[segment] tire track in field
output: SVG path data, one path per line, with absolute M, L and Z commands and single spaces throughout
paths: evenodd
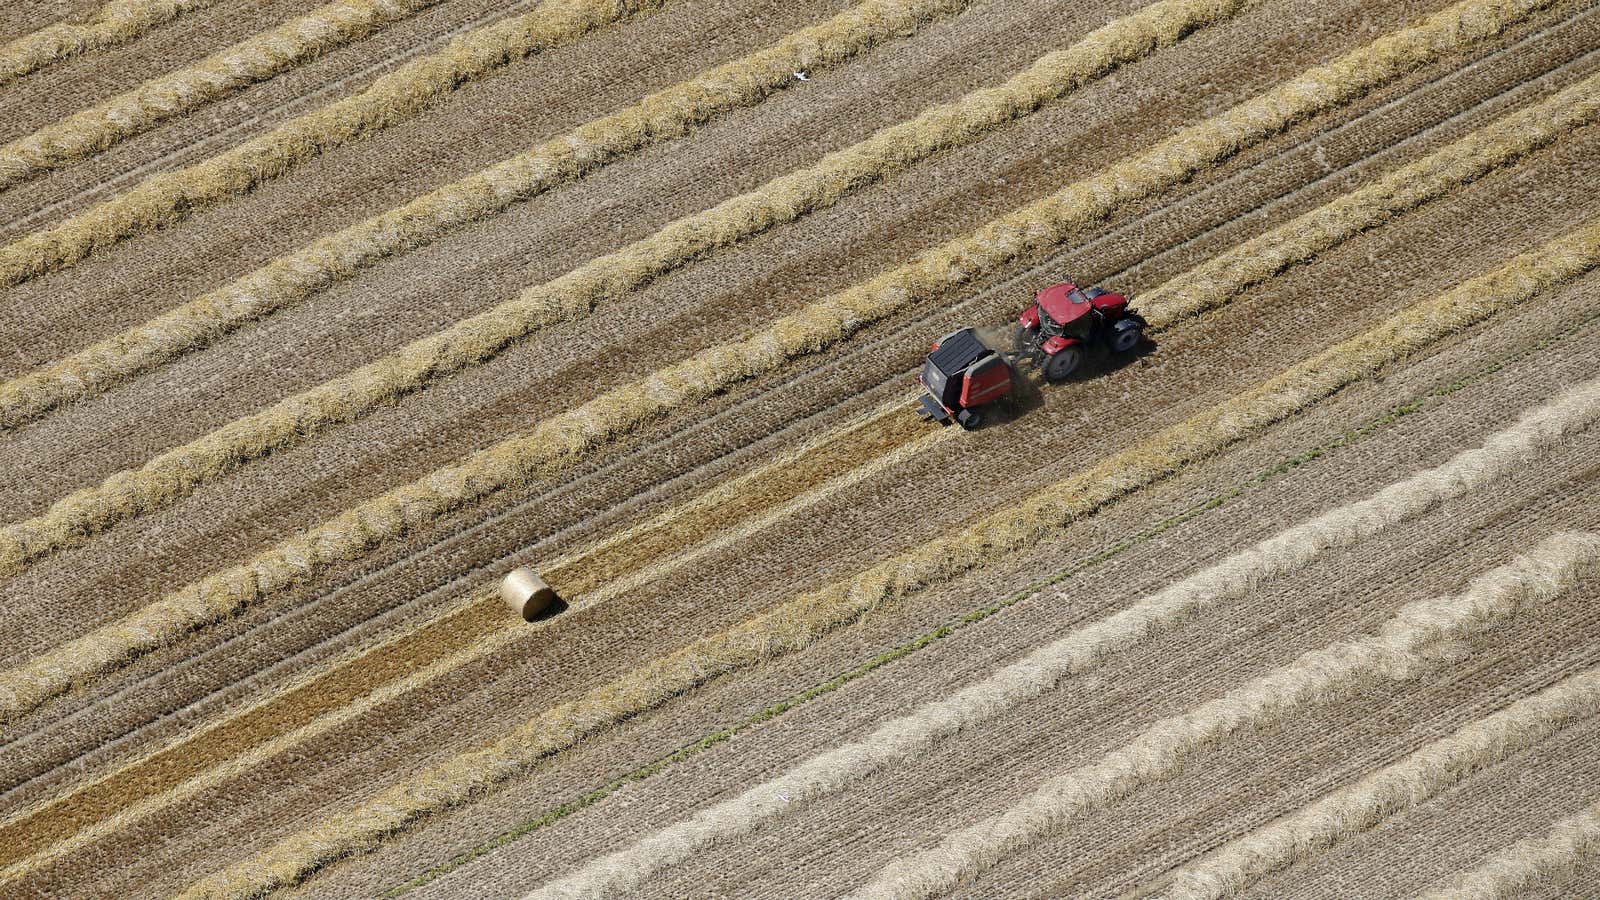
M 1507 900 L 1525 895 L 1534 888 L 1564 886 L 1571 882 L 1581 868 L 1600 857 L 1600 801 L 1591 800 L 1587 806 L 1555 823 L 1547 833 L 1530 837 L 1488 856 L 1472 869 L 1461 873 L 1424 895 L 1423 900 Z
M 572 43 L 592 31 L 659 8 L 672 0 L 547 0 L 531 12 L 469 32 L 436 53 L 415 59 L 358 93 L 301 116 L 205 162 L 178 171 L 151 176 L 131 190 L 63 222 L 0 247 L 0 287 L 6 287 L 76 263 L 88 254 L 144 231 L 165 226 L 196 209 L 242 195 L 323 152 L 411 118 L 449 96 L 459 84 L 489 76 L 511 62 L 551 48 Z
M 1519 421 L 1442 465 L 1398 481 L 1365 499 L 1340 506 L 1294 526 L 1038 650 L 981 682 L 883 723 L 867 738 L 815 756 L 779 776 L 595 860 L 550 892 L 583 895 L 636 890 L 661 869 L 681 863 L 706 846 L 735 839 L 817 797 L 841 791 L 872 771 L 911 758 L 956 731 L 975 728 L 1010 708 L 1055 688 L 1063 678 L 1090 670 L 1108 657 L 1178 628 L 1207 608 L 1242 599 L 1264 579 L 1279 577 L 1309 565 L 1331 549 L 1351 546 L 1436 508 L 1445 501 L 1472 493 L 1535 461 L 1560 439 L 1590 427 L 1600 416 L 1600 378 L 1523 415 Z
M 400 781 L 362 805 L 287 838 L 272 847 L 197 884 L 191 893 L 249 894 L 293 884 L 334 859 L 359 852 L 427 814 L 454 806 L 591 734 L 713 678 L 802 648 L 885 603 L 901 599 L 978 567 L 995 558 L 1027 549 L 1067 524 L 1274 423 L 1403 356 L 1468 327 L 1600 262 L 1600 222 L 1517 257 L 1496 271 L 1468 281 L 1405 310 L 1375 328 L 1305 360 L 1260 385 L 1162 431 L 1045 490 L 1019 505 L 987 516 L 959 532 L 890 558 L 861 574 L 804 595 L 656 659 L 516 727 L 499 740 Z
M 317 58 L 330 51 L 355 42 L 440 2 L 436 0 L 339 0 L 218 52 L 192 66 L 147 80 L 135 88 L 58 121 L 0 147 L 0 190 L 88 157 L 158 125 Z
M 1157 895 L 1168 900 L 1233 897 L 1265 875 L 1299 864 L 1436 796 L 1517 753 L 1527 750 L 1559 731 L 1600 711 L 1600 668 L 1591 668 L 1519 701 L 1487 717 L 1475 721 L 1340 790 L 1245 835 L 1191 863 L 1164 879 L 1164 887 L 1138 891 L 1140 896 Z
M 1239 178 L 1244 178 L 1249 175 L 1250 175 L 1250 171 L 1245 171 L 1245 173 L 1239 173 L 1231 178 L 1227 179 L 1221 184 L 1216 184 L 1216 186 L 1212 186 L 1196 195 L 1192 195 L 1192 197 L 1187 197 L 1187 199 L 1182 200 L 1182 203 L 1198 202 L 1202 202 L 1205 197 L 1209 197 L 1214 191 L 1218 191 L 1218 189 L 1223 189 L 1233 183 Z M 1363 114 L 1362 119 L 1354 120 L 1351 122 L 1342 123 L 1335 131 L 1341 130 L 1344 128 L 1355 127 L 1355 125 L 1365 119 L 1366 115 L 1376 114 L 1376 112 L 1380 112 L 1390 106 L 1390 104 L 1385 104 L 1377 110 L 1372 110 L 1367 114 Z M 1094 243 L 1102 242 L 1102 240 L 1110 240 L 1115 239 L 1115 232 L 1119 232 L 1123 229 L 1115 229 L 1114 234 L 1101 235 L 1095 242 L 1091 242 L 1091 247 L 1093 247 Z M 1518 46 L 1522 46 L 1527 40 L 1536 40 L 1540 35 L 1533 35 L 1533 37 L 1529 37 L 1524 40 L 1511 48 L 1504 48 L 1500 51 L 1496 51 L 1496 54 L 1500 53 L 1505 50 L 1517 50 Z M 1449 78 L 1461 74 L 1461 70 L 1458 69 L 1445 76 L 1445 78 Z M 1466 110 L 1466 112 L 1462 112 L 1451 117 L 1451 120 L 1458 119 L 1461 115 L 1465 115 L 1469 114 L 1470 110 Z M 497 517 L 493 520 L 498 520 L 505 516 L 510 516 L 510 514 L 514 514 L 515 511 L 511 511 Z M 446 611 L 446 613 L 442 613 L 442 615 L 450 615 L 450 613 L 456 612 L 457 607 L 451 607 L 451 609 Z M 573 583 L 569 583 L 566 585 L 566 589 L 572 589 L 577 587 Z M 417 627 L 420 628 L 427 628 L 429 625 L 429 623 L 423 623 Z M 602 477 L 604 472 L 599 472 L 593 476 L 588 477 Z M 497 609 L 499 608 L 492 604 L 484 609 Z M 1417 135 L 1405 142 L 1408 143 L 1412 139 L 1416 139 L 1421 138 L 1422 135 Z M 1296 194 L 1300 191 L 1304 191 L 1305 187 L 1301 187 L 1298 191 L 1294 191 L 1291 195 Z M 1132 227 L 1138 222 L 1131 224 L 1126 224 L 1126 226 L 1121 227 Z M 590 557 L 589 563 L 591 564 L 594 562 L 594 557 Z M 962 306 L 965 306 L 965 303 L 971 303 L 971 301 L 963 301 Z M 1328 173 L 1325 177 L 1327 176 L 1336 175 L 1336 173 Z M 991 292 L 989 291 L 984 291 L 984 296 Z M 1442 125 L 1435 125 L 1434 129 L 1435 128 L 1442 127 Z M 890 428 L 887 423 L 882 423 L 885 424 L 885 428 Z M 1000 288 L 992 288 L 992 290 L 1000 290 Z M 483 629 L 488 629 L 488 626 L 483 626 Z M 1024 272 L 1024 276 L 1025 278 L 1028 272 Z M 446 647 L 446 649 L 453 649 L 453 647 Z M 536 503 L 536 500 L 532 501 L 529 503 Z M 878 341 L 874 341 L 874 345 L 878 343 Z M 1405 146 L 1405 143 L 1399 145 L 1401 146 Z M 1427 131 L 1424 131 L 1424 135 L 1426 135 Z M 811 372 L 811 375 L 814 375 L 814 372 Z M 1429 131 L 1433 131 L 1431 127 Z M 1191 240 L 1195 240 L 1193 236 Z M 433 617 L 436 619 L 441 617 Z M 469 625 L 469 629 L 473 627 Z M 1283 198 L 1279 200 L 1282 202 Z M 1487 100 L 1482 102 L 1488 102 Z M 750 402 L 747 399 L 746 402 Z M 819 415 L 823 415 L 820 412 Z M 1397 101 L 1391 101 L 1394 102 L 1399 102 Z M 580 479 L 583 480 L 588 480 L 586 479 Z M 1474 64 L 1475 67 L 1475 61 Z M 1354 165 L 1354 163 L 1351 164 Z M 1320 181 L 1320 179 L 1317 180 Z M 893 429 L 890 430 L 893 431 Z M 581 485 L 578 486 L 581 487 Z M 477 631 L 474 632 L 477 633 Z
M 56 23 L 0 46 L 0 86 L 64 60 L 127 43 L 187 13 L 204 9 L 215 4 L 218 0 L 110 0 L 101 6 L 92 19 L 83 23 Z
M 55 502 L 43 515 L 0 529 L 0 573 L 19 571 L 33 560 L 85 540 L 115 523 L 169 505 L 248 462 L 297 443 L 329 425 L 353 421 L 440 378 L 483 363 L 535 330 L 585 317 L 606 299 L 622 296 L 664 274 L 739 241 L 827 206 L 939 151 L 980 139 L 992 130 L 1029 114 L 1110 70 L 1163 49 L 1194 30 L 1233 15 L 1247 0 L 1165 0 L 1097 29 L 1066 50 L 1049 53 L 1001 85 L 983 88 L 876 133 L 809 166 L 666 226 L 654 234 L 391 353 L 155 457 L 140 468 L 124 470 Z M 204 297 L 173 322 L 135 332 L 127 344 L 114 341 L 113 360 L 131 347 L 136 356 L 156 357 L 190 343 L 196 328 L 218 334 L 217 319 L 245 320 L 273 304 L 247 288 Z M 924 0 L 908 11 L 878 0 L 863 18 L 845 17 L 826 26 L 849 46 L 856 27 L 872 28 L 885 12 L 909 12 L 913 22 L 924 4 L 953 11 L 962 0 Z M 374 261 L 383 255 L 364 231 L 354 242 L 338 234 L 334 262 L 298 260 L 313 284 L 328 281 L 325 270 L 349 266 L 342 256 L 353 250 Z M 722 77 L 791 77 L 794 52 L 811 44 L 811 37 L 769 59 L 744 60 Z M 41 384 L 27 381 L 16 396 L 0 388 L 0 407 L 20 399 L 25 410 Z M 81 384 L 83 366 L 69 360 L 67 369 L 44 383 Z M 403 218 L 380 220 L 380 231 L 394 228 Z M 1522 0 L 1532 11 L 1554 0 Z M 475 181 L 474 195 L 494 190 Z M 93 372 L 106 354 L 96 351 Z M 564 154 L 575 150 L 557 140 Z
M 1158 721 L 1128 744 L 1093 763 L 1050 779 L 1009 810 L 947 836 L 937 847 L 890 864 L 852 898 L 924 898 L 945 894 L 963 879 L 975 877 L 1052 830 L 1068 827 L 1073 819 L 1105 809 L 1138 790 L 1175 776 L 1189 757 L 1243 731 L 1271 727 L 1368 684 L 1415 679 L 1435 666 L 1435 655 L 1448 656 L 1448 645 L 1489 633 L 1525 608 L 1559 597 L 1580 582 L 1594 576 L 1600 560 L 1600 533 L 1568 532 L 1547 539 L 1507 565 L 1478 576 L 1461 595 L 1409 602 L 1368 637 L 1328 645 L 1178 716 Z M 589 891 L 550 891 L 532 897 L 590 896 Z
M 5 867 L 28 858 L 24 874 L 101 836 L 240 774 L 243 769 L 346 724 L 452 670 L 508 648 L 525 636 L 520 622 L 508 620 L 492 590 L 469 598 L 418 629 L 351 658 L 209 728 L 199 736 L 131 763 L 104 779 L 0 822 L 0 880 L 6 877 Z M 547 563 L 543 574 L 564 587 L 563 597 L 610 582 L 572 604 L 575 611 L 603 603 L 643 581 L 694 564 L 699 557 L 754 534 L 864 480 L 891 469 L 951 431 L 929 431 L 917 425 L 918 438 L 883 451 L 859 425 L 819 440 L 663 515 L 566 558 Z M 1542 451 L 1555 436 L 1585 427 L 1600 411 L 1600 382 L 1593 384 L 1588 397 L 1547 405 L 1542 416 L 1526 415 L 1519 427 L 1490 438 L 1491 450 L 1471 453 L 1410 482 L 1410 502 L 1434 504 L 1448 497 L 1424 495 L 1415 485 L 1446 480 L 1448 488 L 1466 491 L 1504 474 L 1503 463 L 1483 460 L 1493 452 L 1518 451 L 1517 464 Z M 764 499 L 785 474 L 802 485 L 819 484 L 785 503 Z M 1382 500 L 1351 505 L 1353 517 L 1404 489 L 1387 490 Z M 632 546 L 641 549 L 642 563 L 628 567 L 627 554 Z M 1397 518 L 1422 512 L 1396 506 L 1384 510 Z M 84 822 L 98 823 L 115 816 L 116 826 L 104 823 L 74 835 Z M 67 842 L 29 860 L 27 855 L 62 840 Z M 397 689 L 385 682 L 403 677 L 407 683 Z M 1321 520 L 1301 530 L 1326 529 Z M 223 772 L 200 774 L 227 763 Z M 741 525 L 738 513 L 753 517 Z

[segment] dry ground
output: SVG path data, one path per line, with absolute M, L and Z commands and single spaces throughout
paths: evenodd
M 962 323 L 1004 321 L 1035 288 L 1067 276 L 1140 294 L 1245 241 L 1600 71 L 1600 8 L 1567 0 L 1253 146 L 1031 259 L 636 429 L 571 466 L 465 505 L 0 723 L 0 894 L 23 896 L 173 895 L 655 659 L 999 510 L 1512 257 L 1596 220 L 1600 128 L 1592 124 L 1244 291 L 1225 306 L 1163 330 L 1137 359 L 1046 390 L 1020 415 L 972 434 L 931 435 L 910 412 L 835 431 L 904 396 L 925 342 Z M 428 896 L 515 896 L 790 769 L 1292 524 L 1444 461 L 1566 388 L 1600 376 L 1600 273 L 1590 271 L 1439 342 L 1017 553 L 606 727 L 453 809 L 435 811 L 288 888 L 308 896 L 370 896 L 407 885 Z M 336 424 L 0 580 L 0 667 L 11 669 L 328 518 L 640 376 L 843 289 L 1443 7 L 1440 1 L 1264 0 L 1013 122 L 792 222 L 726 248 L 352 422 Z M 996 82 L 1141 3 L 980 1 L 766 98 L 391 260 L 182 357 L 0 433 L 0 504 L 9 523 L 245 416 L 969 90 Z M 1450 593 L 1561 529 L 1600 530 L 1600 444 L 1588 430 L 1518 474 L 1278 579 L 1027 703 L 648 879 L 647 896 L 817 896 L 842 893 L 947 833 L 1010 807 L 1047 777 L 1094 761 L 1142 731 L 1320 646 L 1369 631 L 1404 603 Z M 242 195 L 5 290 L 0 300 L 0 378 L 13 379 L 254 270 L 286 252 L 850 7 L 844 1 L 679 0 L 467 82 L 421 115 L 325 153 Z M 1368 691 L 1204 751 L 1174 778 L 1019 851 L 959 890 L 971 896 L 1121 896 L 1472 721 L 1600 662 L 1600 580 L 1591 578 L 1428 677 Z M 68 220 L 159 172 L 177 171 L 346 95 L 467 30 L 533 10 L 536 4 L 450 0 L 76 163 L 0 191 L 0 244 Z M 1259 897 L 1410 896 L 1594 801 L 1596 723 L 1592 716 L 1250 889 Z M 2 143 L 317 6 L 221 0 L 118 45 L 0 84 Z M 512 564 L 539 564 L 575 607 L 535 628 L 478 597 Z M 1021 600 L 754 725 L 749 717 L 1019 591 Z M 93 13 L 93 6 L 36 2 L 0 12 L 0 41 Z M 507 642 L 375 707 L 361 698 L 464 649 L 501 636 Z M 705 737 L 740 730 L 601 797 L 593 792 Z M 1199 506 L 1205 508 L 1102 560 L 1097 552 Z M 1593 857 L 1553 891 L 1600 887 Z M 612 545 L 605 539 L 663 516 L 664 523 Z M 107 818 L 142 803 L 152 811 L 108 828 Z

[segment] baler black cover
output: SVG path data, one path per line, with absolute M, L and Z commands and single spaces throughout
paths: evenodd
M 921 378 L 932 395 L 947 408 L 958 408 L 963 381 L 958 375 L 979 359 L 992 351 L 977 338 L 973 329 L 964 329 L 951 335 L 935 350 L 929 354 Z

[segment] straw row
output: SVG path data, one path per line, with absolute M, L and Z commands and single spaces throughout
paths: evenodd
M 187 13 L 204 9 L 215 4 L 219 0 L 111 0 L 98 9 L 92 19 L 82 23 L 56 23 L 0 46 L 0 86 L 56 63 L 87 53 L 128 43 L 153 29 Z
M 705 121 L 733 109 L 755 105 L 780 88 L 794 84 L 793 71 L 818 71 L 840 64 L 879 44 L 961 10 L 971 0 L 869 0 L 823 23 L 797 31 L 773 45 L 655 93 L 637 103 L 544 142 L 528 150 L 286 254 L 220 288 L 0 386 L 0 427 L 14 427 L 69 401 L 98 393 L 122 380 L 206 346 L 238 327 L 300 302 L 386 260 L 422 248 L 467 225 L 499 214 L 510 206 L 584 177 L 621 156 L 688 134 Z
M 570 43 L 591 32 L 644 11 L 660 8 L 671 0 L 544 0 L 533 11 L 480 28 L 453 40 L 444 50 L 415 59 L 381 78 L 358 93 L 301 116 L 206 161 L 176 171 L 152 175 L 127 192 L 95 206 L 59 224 L 28 235 L 0 249 L 0 289 L 73 264 L 93 252 L 137 234 L 167 226 L 199 210 L 242 194 L 325 152 L 404 121 L 447 98 L 460 84 L 490 75 L 515 60 Z
M 1552 536 L 1508 564 L 1477 577 L 1463 594 L 1412 602 L 1402 607 L 1373 634 L 1305 653 L 1290 664 L 1248 682 L 1181 715 L 1158 721 L 1128 744 L 1092 763 L 1048 780 L 1009 809 L 949 835 L 935 847 L 892 863 L 851 897 L 876 900 L 922 898 L 941 895 L 1040 840 L 1143 789 L 1178 775 L 1190 757 L 1241 733 L 1263 729 L 1308 715 L 1313 709 L 1365 687 L 1414 678 L 1433 668 L 1437 657 L 1447 657 L 1460 642 L 1482 637 L 1525 609 L 1555 599 L 1595 573 L 1600 561 L 1600 534 L 1569 532 Z
M 1235 247 L 1139 298 L 1140 310 L 1154 321 L 1171 322 L 1226 303 L 1240 292 L 1363 232 L 1377 227 L 1406 212 L 1510 164 L 1576 130 L 1594 123 L 1600 116 L 1600 75 L 1591 75 L 1543 101 L 1507 115 L 1392 173 Z
M 182 742 L 137 760 L 98 780 L 0 822 L 0 881 L 20 878 L 104 836 L 124 829 L 347 723 L 358 720 L 460 668 L 487 659 L 533 634 L 528 628 L 504 619 L 498 596 L 466 597 L 404 633 L 341 659 L 326 670 L 302 676 L 271 697 L 236 712 Z M 603 603 L 637 583 L 688 566 L 734 542 L 798 514 L 900 463 L 950 432 L 923 432 L 921 437 L 830 478 L 824 472 L 818 484 L 721 531 L 695 528 L 698 500 L 662 521 L 689 521 L 689 533 L 681 535 L 678 552 L 655 561 L 571 604 L 574 612 Z M 549 564 L 542 573 L 559 585 L 560 564 Z M 493 609 L 492 626 L 485 626 L 475 608 Z M 620 551 L 608 541 L 594 551 Z M 438 633 L 450 627 L 448 639 Z
M 483 363 L 532 330 L 584 316 L 605 299 L 626 295 L 666 272 L 781 223 L 788 223 L 943 148 L 972 141 L 1124 60 L 1152 51 L 1205 19 L 1183 16 L 1197 8 L 1208 16 L 1241 0 L 1165 0 L 1127 18 L 1111 22 L 1065 51 L 1049 54 L 998 88 L 984 88 L 886 129 L 813 165 L 678 221 L 643 239 L 381 358 L 156 457 L 140 469 L 127 469 L 58 501 L 40 517 L 0 529 L 0 575 L 20 569 L 33 559 L 77 543 L 123 519 L 164 507 L 248 461 L 305 439 L 329 424 L 352 420 L 451 373 Z M 679 398 L 650 384 L 631 384 L 541 426 L 561 445 L 577 439 L 591 447 L 652 417 L 820 346 L 813 337 L 819 319 L 838 341 L 841 322 L 860 315 L 850 304 L 877 303 L 876 320 L 901 306 L 890 274 L 785 317 L 745 343 L 722 344 L 655 378 L 700 378 L 702 386 Z M 951 253 L 935 252 L 902 269 L 925 282 L 942 277 L 936 266 Z M 572 432 L 627 415 L 591 443 Z M 727 357 L 761 355 L 760 369 Z M 721 369 L 714 384 L 695 370 L 708 366 Z M 639 399 L 648 400 L 648 412 L 636 412 Z
M 1547 833 L 1524 839 L 1501 851 L 1489 855 L 1472 869 L 1459 874 L 1425 895 L 1421 900 L 1514 900 L 1536 890 L 1569 885 L 1585 866 L 1592 866 L 1600 857 L 1600 801 L 1593 801 L 1578 811 L 1556 822 Z
M 0 147 L 0 190 L 107 149 L 118 142 L 316 58 L 333 49 L 359 40 L 440 0 L 338 0 L 218 52 L 193 65 L 148 80 L 136 87 Z
M 1404 759 L 1363 777 L 1360 781 L 1235 840 L 1178 871 L 1160 895 L 1167 900 L 1195 900 L 1235 896 L 1266 875 L 1306 861 L 1464 782 L 1467 778 L 1534 746 L 1562 729 L 1600 712 L 1600 668 L 1593 668 L 1558 683 L 1417 750 Z
M 615 595 L 644 579 L 657 577 L 706 551 L 728 543 L 862 479 L 864 472 L 878 471 L 904 455 L 907 444 L 921 448 L 917 435 L 929 434 L 934 441 L 951 433 L 946 431 L 923 432 L 910 417 L 902 418 L 903 404 L 897 401 L 816 438 L 678 509 L 616 535 L 571 557 L 546 562 L 543 573 L 570 598 L 604 586 L 590 601 Z M 19 854 L 26 855 L 31 837 L 17 833 L 7 824 L 0 827 L 0 844 L 13 843 Z M 1453 157 L 1461 146 L 1486 146 L 1477 132 L 1435 154 L 1441 158 Z M 52 816 L 36 811 L 28 814 L 28 835 L 33 835 Z M 1159 296 L 1172 285 L 1185 285 L 1194 280 L 1192 273 L 1183 273 L 1155 292 Z M 843 480 L 829 476 L 843 467 L 855 467 L 870 455 L 871 461 L 863 468 L 852 468 Z M 1252 242 L 1255 255 L 1274 252 L 1272 242 Z M 1512 116 L 1487 127 L 1485 131 L 1520 131 L 1505 127 Z M 127 793 L 120 802 L 96 794 L 96 801 L 131 806 Z M 67 797 L 76 807 L 85 802 L 80 791 Z M 1555 99 L 1564 104 L 1577 102 L 1582 98 L 1572 95 Z M 1329 206 L 1349 206 L 1347 196 L 1332 201 Z M 709 533 L 721 534 L 709 544 L 698 543 Z M 1293 240 L 1293 232 L 1278 231 L 1283 240 Z M 1328 249 L 1327 243 L 1319 243 L 1317 252 Z M 482 653 L 461 658 L 481 659 Z M 807 491 L 806 484 L 821 485 Z

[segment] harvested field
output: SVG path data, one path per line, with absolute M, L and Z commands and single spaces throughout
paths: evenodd
M 1600 6 L 1586 0 L 1129 0 L 999 3 L 992 0 L 336 0 L 21 3 L 0 15 L 0 604 L 0 896 L 1103 896 L 1108 897 L 1583 896 L 1600 890 L 1600 614 Z M 1145 342 L 1049 385 L 1017 360 L 1019 402 L 971 432 L 919 420 L 915 376 L 932 340 L 964 324 L 1000 332 L 1043 286 L 1066 279 L 1125 292 L 1148 323 Z M 551 616 L 523 623 L 495 593 L 515 565 L 537 569 L 563 598 Z

